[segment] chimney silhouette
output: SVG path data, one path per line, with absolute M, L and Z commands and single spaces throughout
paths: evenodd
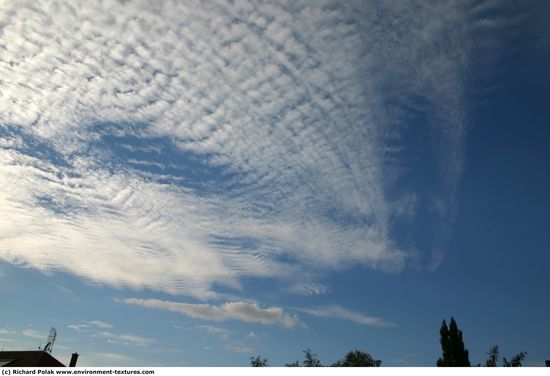
M 75 352 L 74 354 L 73 352 L 70 362 L 69 367 L 75 367 L 79 356 L 79 354 Z

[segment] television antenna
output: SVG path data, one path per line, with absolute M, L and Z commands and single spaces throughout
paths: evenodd
M 50 330 L 46 345 L 45 346 L 43 351 L 46 352 L 51 353 L 57 334 L 56 330 L 53 326 Z

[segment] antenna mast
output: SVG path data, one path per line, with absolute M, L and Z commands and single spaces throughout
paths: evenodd
M 45 346 L 43 351 L 46 352 L 51 353 L 57 334 L 56 330 L 53 326 L 50 330 L 49 335 L 47 340 L 47 344 Z

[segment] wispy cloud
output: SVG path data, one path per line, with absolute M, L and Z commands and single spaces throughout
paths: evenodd
M 166 301 L 154 299 L 142 299 L 131 298 L 118 300 L 123 303 L 137 305 L 145 307 L 166 310 L 175 312 L 198 319 L 214 321 L 237 320 L 268 325 L 272 325 L 277 324 L 289 328 L 293 327 L 300 323 L 299 319 L 284 312 L 283 308 L 277 307 L 262 308 L 255 303 L 243 302 L 232 302 L 224 303 L 218 306 L 203 304 L 195 304 Z
M 18 329 L 7 326 L 7 327 L 0 328 L 0 347 L 5 344 L 5 350 L 19 350 L 33 348 L 45 345 L 49 333 L 34 329 Z
M 8 327 L 4 327 L 6 328 L 0 328 L 0 342 L 3 343 L 14 344 L 12 343 L 18 342 L 12 337 L 16 337 L 17 333 L 16 331 Z
M 350 310 L 338 305 L 329 305 L 324 307 L 314 308 L 296 308 L 296 310 L 316 316 L 350 321 L 361 325 L 379 327 L 391 327 L 396 325 L 376 317 L 368 316 L 362 313 Z
M 92 320 L 94 321 L 89 321 L 89 324 L 98 328 L 103 329 L 109 329 L 113 327 L 111 324 L 102 321 L 96 320 Z
M 213 326 L 209 325 L 202 325 L 204 326 L 199 326 L 200 329 L 204 329 L 205 330 L 210 334 L 214 334 L 219 336 L 222 340 L 227 341 L 229 340 L 229 336 L 230 332 L 226 329 Z
M 54 286 L 60 291 L 64 293 L 65 294 L 73 295 L 76 293 L 70 289 L 66 287 L 61 285 L 55 284 Z
M 90 321 L 85 321 L 81 323 L 68 325 L 68 328 L 78 331 L 87 330 L 91 328 L 94 329 L 111 329 L 114 327 L 110 324 L 102 321 L 97 320 L 94 320 Z
M 266 3 L 180 2 L 84 3 L 42 1 L 35 4 L 7 2 L 0 4 L 2 93 L 0 107 L 0 260 L 45 271 L 60 270 L 115 287 L 145 288 L 206 299 L 216 298 L 215 284 L 241 289 L 241 278 L 277 278 L 294 283 L 297 275 L 303 278 L 293 289 L 300 294 L 319 294 L 327 290 L 309 280 L 308 271 L 340 270 L 356 264 L 389 270 L 401 270 L 412 254 L 391 235 L 393 223 L 401 214 L 410 192 L 395 191 L 400 162 L 403 107 L 416 107 L 410 96 L 423 99 L 433 132 L 434 158 L 447 185 L 443 197 L 452 197 L 460 174 L 465 128 L 461 106 L 462 73 L 469 51 L 463 28 L 464 8 L 454 4 L 422 4 L 370 2 L 348 3 Z M 437 196 L 436 222 L 449 216 L 451 204 Z
M 117 344 L 121 344 L 127 346 L 131 345 L 134 346 L 147 346 L 154 342 L 152 339 L 140 337 L 135 335 L 125 334 L 117 334 L 107 331 L 102 331 L 97 334 L 98 338 L 99 337 L 105 338 L 108 343 Z
M 229 330 L 209 325 L 203 325 L 198 328 L 205 330 L 210 334 L 218 336 L 224 344 L 225 348 L 231 352 L 242 353 L 249 353 L 254 350 L 242 342 L 237 342 L 231 339 L 230 336 L 231 332 Z
M 247 338 L 256 339 L 257 337 L 256 333 L 254 331 L 250 331 L 247 335 Z
M 84 324 L 71 324 L 67 326 L 69 327 L 68 328 L 78 331 L 80 331 L 84 329 L 88 328 L 88 326 Z
M 83 333 L 93 338 L 101 338 L 110 344 L 127 346 L 142 347 L 147 347 L 155 342 L 155 339 L 147 338 L 132 334 L 123 334 L 114 332 L 112 324 L 98 320 L 91 320 L 89 321 L 81 321 L 80 323 L 68 325 L 68 328 Z
M 38 331 L 33 329 L 26 329 L 21 332 L 22 335 L 28 337 L 35 339 L 44 340 L 45 343 L 47 337 L 47 333 Z
M 0 328 L 0 335 L 7 335 L 5 334 L 12 335 L 17 333 L 14 330 L 6 328 Z
M 311 282 L 299 282 L 292 285 L 286 290 L 295 294 L 308 296 L 309 295 L 319 295 L 327 293 L 330 290 L 324 285 L 319 283 Z
M 132 359 L 127 356 L 122 354 L 114 353 L 96 353 L 94 354 L 96 358 L 100 358 L 109 361 L 124 362 L 124 364 L 128 364 L 128 362 Z

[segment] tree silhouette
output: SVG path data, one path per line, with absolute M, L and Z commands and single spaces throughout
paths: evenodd
M 486 368 L 487 367 L 497 367 L 498 365 L 499 351 L 498 346 L 491 346 L 491 347 L 488 353 L 488 358 L 485 363 Z
M 470 365 L 468 350 L 465 348 L 462 336 L 462 331 L 458 329 L 456 322 L 452 316 L 448 328 L 444 319 L 440 329 L 440 341 L 442 349 L 442 358 L 438 358 L 437 365 L 439 367 L 469 367 Z
M 525 358 L 527 354 L 526 352 L 521 352 L 516 355 L 509 361 L 505 358 L 503 358 L 503 362 L 502 367 L 521 367 Z M 499 351 L 499 347 L 495 345 L 496 346 L 491 346 L 490 350 L 488 353 L 489 356 L 485 363 L 485 367 L 497 367 L 498 365 Z
M 523 361 L 525 358 L 527 354 L 526 352 L 520 352 L 520 353 L 514 356 L 510 362 L 508 362 L 506 358 L 503 358 L 503 366 L 506 367 L 522 367 Z
M 331 365 L 333 367 L 380 367 L 381 363 L 381 360 L 376 360 L 369 354 L 358 350 L 354 350 L 347 353 L 344 358 Z
M 309 348 L 303 351 L 304 355 L 305 353 L 305 358 L 301 365 L 304 367 L 323 367 L 323 366 L 320 361 L 317 357 L 317 354 L 313 353 Z M 286 362 L 285 367 L 300 367 L 300 365 L 298 361 L 294 361 L 296 362 L 287 363 Z
M 320 361 L 317 357 L 317 354 L 313 353 L 309 348 L 303 351 L 305 355 L 305 359 L 303 362 L 303 366 L 306 367 L 323 367 L 323 366 Z
M 268 367 L 268 361 L 266 358 L 262 358 L 259 354 L 258 356 L 250 358 L 250 366 L 253 367 Z
M 287 363 L 286 362 L 284 366 L 287 367 L 300 367 L 300 365 L 298 361 L 294 361 L 294 362 Z
M 331 365 L 331 367 L 380 367 L 381 363 L 381 360 L 376 360 L 368 353 L 357 350 L 347 352 L 343 359 L 339 360 Z M 299 360 L 285 364 L 285 367 L 324 367 L 320 360 L 317 358 L 317 354 L 313 353 L 309 348 L 303 351 L 305 358 L 300 366 Z

